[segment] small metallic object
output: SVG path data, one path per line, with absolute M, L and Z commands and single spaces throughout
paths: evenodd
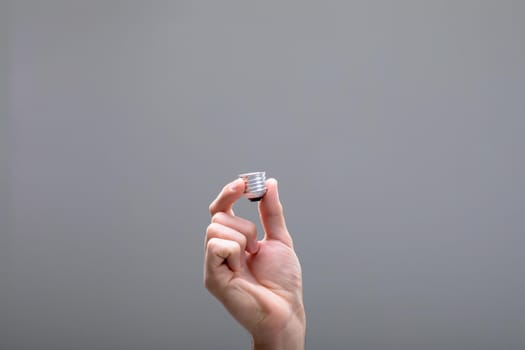
M 266 188 L 265 181 L 266 179 L 265 172 L 253 172 L 241 174 L 238 176 L 244 180 L 245 186 L 244 196 L 253 202 L 260 201 L 265 194 L 267 189 Z

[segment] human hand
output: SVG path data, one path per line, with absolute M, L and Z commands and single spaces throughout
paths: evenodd
M 242 179 L 237 179 L 224 187 L 221 192 L 209 207 L 212 220 L 206 231 L 205 248 L 204 281 L 206 288 L 219 300 L 238 322 L 242 324 L 250 333 L 253 339 L 254 349 L 304 349 L 304 343 L 306 320 L 302 297 L 302 279 L 300 263 L 294 251 L 292 239 L 286 227 L 282 206 L 279 200 L 277 182 L 273 179 L 266 180 L 267 192 L 259 203 L 259 212 L 265 235 L 261 241 L 257 241 L 256 227 L 252 222 L 234 215 L 233 204 L 242 196 L 245 186 Z

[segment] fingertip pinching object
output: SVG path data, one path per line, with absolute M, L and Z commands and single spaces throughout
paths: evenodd
M 253 202 L 260 201 L 265 194 L 267 189 L 266 188 L 265 181 L 266 179 L 265 172 L 252 172 L 248 173 L 240 174 L 239 177 L 244 180 L 245 186 L 244 196 Z

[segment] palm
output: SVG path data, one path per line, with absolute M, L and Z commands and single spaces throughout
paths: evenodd
M 254 331 L 258 328 L 264 328 L 266 324 L 271 324 L 276 328 L 282 328 L 300 307 L 301 303 L 301 268 L 296 255 L 291 248 L 279 241 L 273 240 L 264 240 L 259 243 L 259 249 L 257 254 L 247 255 L 244 261 L 242 270 L 238 272 L 232 272 L 232 278 L 228 288 L 231 292 L 231 298 L 236 302 L 226 305 L 230 312 L 247 328 Z M 246 300 L 247 302 L 240 305 L 238 300 Z M 260 314 L 261 317 L 252 318 L 253 314 Z M 247 294 L 251 298 L 244 298 Z

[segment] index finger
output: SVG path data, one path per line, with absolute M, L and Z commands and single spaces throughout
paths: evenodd
M 209 211 L 212 216 L 218 212 L 224 212 L 228 214 L 233 215 L 233 211 L 232 209 L 234 204 L 242 195 L 244 191 L 245 185 L 243 179 L 237 179 L 226 185 L 215 199 L 209 206 Z

